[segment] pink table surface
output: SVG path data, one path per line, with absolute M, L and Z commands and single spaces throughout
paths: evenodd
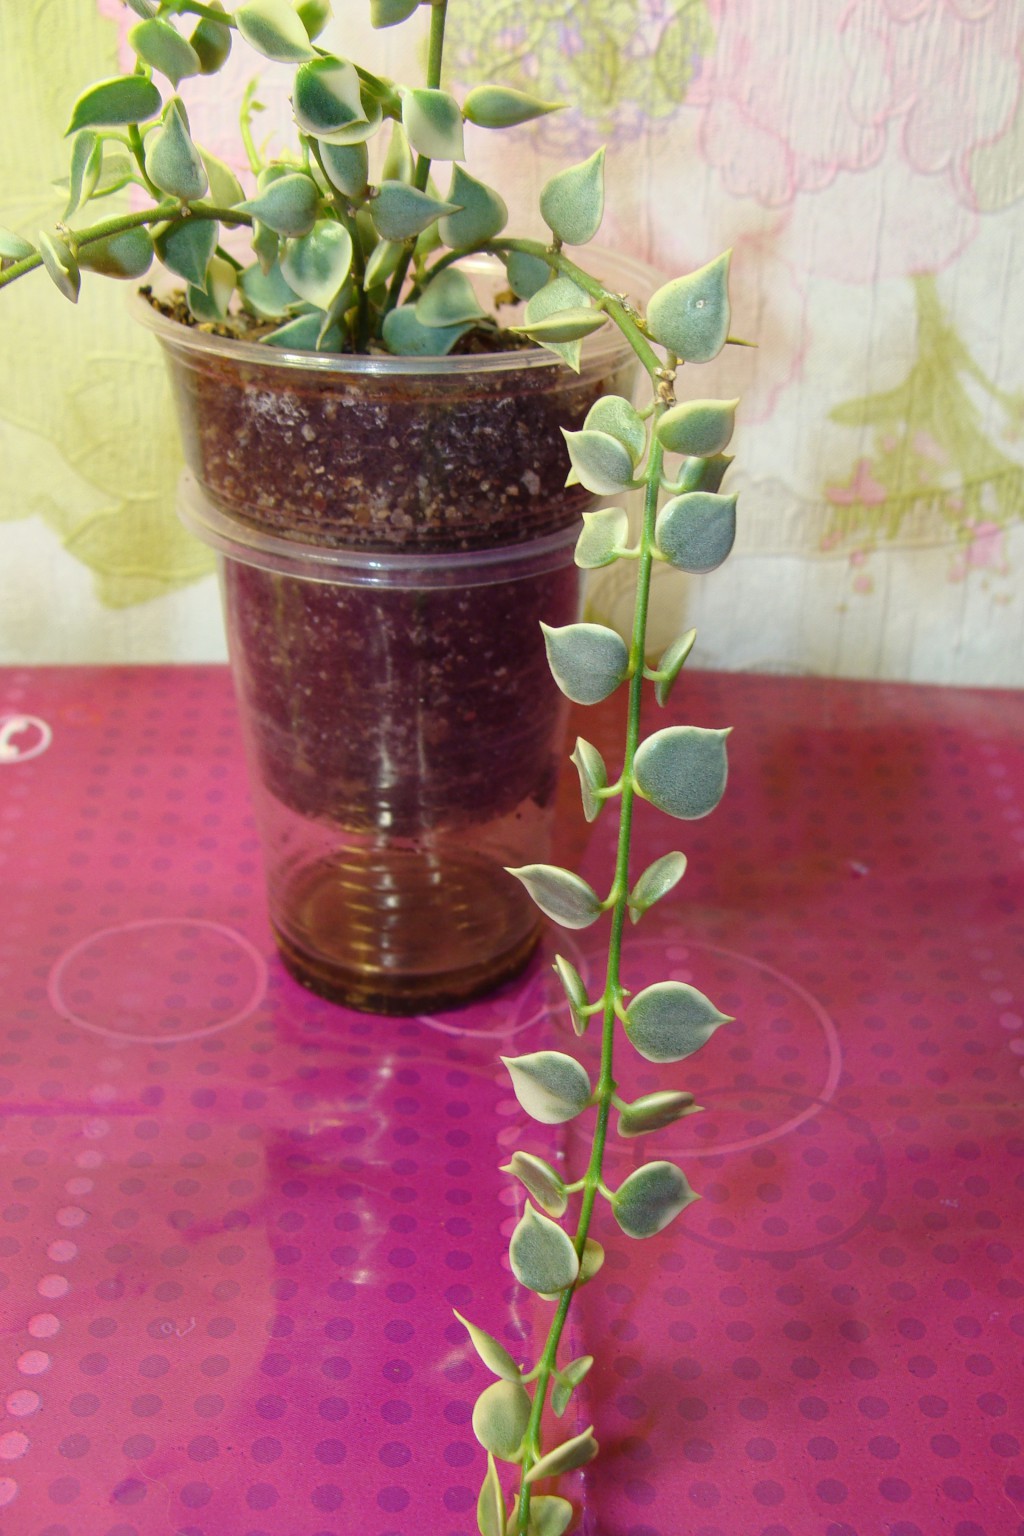
M 0 672 L 0 1273 L 5 1413 L 0 1428 L 0 1533 L 13 1536 L 470 1536 L 482 1463 L 468 1419 L 487 1376 L 450 1313 L 454 1305 L 525 1356 L 548 1308 L 513 1286 L 502 1256 L 521 1198 L 497 1167 L 520 1144 L 580 1168 L 579 1126 L 543 1133 L 521 1114 L 496 1056 L 570 1040 L 546 954 L 499 997 L 460 1013 L 397 1022 L 357 1015 L 308 996 L 278 965 L 268 931 L 230 683 L 220 667 Z M 572 1484 L 588 1536 L 1020 1536 L 1024 1531 L 1021 1388 L 1024 1317 L 1020 1199 L 1022 1189 L 1024 704 L 1020 695 L 694 673 L 673 718 L 734 729 L 727 799 L 708 821 L 683 825 L 641 815 L 640 848 L 661 850 L 667 828 L 691 860 L 680 894 L 633 932 L 625 979 L 635 988 L 669 976 L 691 979 L 737 1020 L 693 1060 L 659 1071 L 621 1052 L 624 1088 L 692 1087 L 707 1111 L 658 1136 L 612 1147 L 611 1182 L 654 1155 L 679 1159 L 704 1197 L 659 1239 L 631 1244 L 601 1214 L 608 1264 L 581 1296 L 572 1345 L 599 1358 L 567 1418 L 572 1431 L 594 1421 L 603 1456 Z M 611 822 L 593 830 L 582 871 L 604 882 Z M 560 938 L 584 972 L 598 970 L 600 932 Z M 614 718 L 589 711 L 586 734 L 613 743 Z

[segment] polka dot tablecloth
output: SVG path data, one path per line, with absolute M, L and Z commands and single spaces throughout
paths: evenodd
M 545 955 L 505 993 L 464 1012 L 398 1022 L 358 1015 L 310 997 L 281 970 L 270 941 L 230 683 L 219 667 L 0 672 L 0 1307 L 3 1319 L 0 1536 L 472 1536 L 482 1461 L 468 1422 L 486 1375 L 450 1311 L 454 1306 L 528 1358 L 548 1310 L 513 1284 L 502 1256 L 520 1198 L 497 1167 L 522 1145 L 580 1173 L 584 1125 L 544 1131 L 525 1122 L 496 1057 L 570 1040 Z M 598 1360 L 566 1419 L 571 1432 L 594 1422 L 603 1456 L 568 1486 L 589 1536 L 1024 1536 L 1022 1191 L 1024 702 L 1019 695 L 694 674 L 673 718 L 734 729 L 728 795 L 714 817 L 690 825 L 639 815 L 640 848 L 661 851 L 666 827 L 691 863 L 682 887 L 630 935 L 627 984 L 690 979 L 737 1019 L 694 1059 L 659 1071 L 621 1052 L 622 1091 L 691 1087 L 706 1111 L 655 1137 L 611 1146 L 610 1183 L 653 1156 L 678 1159 L 704 1198 L 660 1238 L 632 1244 L 601 1218 L 608 1262 L 580 1297 L 570 1348 Z M 613 827 L 575 819 L 563 855 L 604 884 Z M 584 973 L 599 974 L 600 933 L 561 938 Z M 615 714 L 604 708 L 579 725 L 614 758 Z

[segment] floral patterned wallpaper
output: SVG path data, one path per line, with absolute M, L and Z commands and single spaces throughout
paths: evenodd
M 742 529 L 733 560 L 700 582 L 669 571 L 658 583 L 658 624 L 674 633 L 681 615 L 700 628 L 701 664 L 1012 686 L 1024 683 L 1024 358 L 1019 343 L 1024 301 L 1016 276 L 1024 251 L 1024 6 L 1010 0 L 620 0 L 451 0 L 450 76 L 456 89 L 492 75 L 581 105 L 518 131 L 516 163 L 478 131 L 468 145 L 479 172 L 502 182 L 517 221 L 536 230 L 535 193 L 557 163 L 609 143 L 609 195 L 604 239 L 667 272 L 695 266 L 732 245 L 737 332 L 757 341 L 757 351 L 732 349 L 700 378 L 700 391 L 743 395 L 736 476 Z M 38 285 L 5 295 L 0 404 L 0 545 L 0 655 L 7 659 L 149 659 L 223 654 L 209 558 L 179 531 L 172 512 L 176 449 L 157 358 L 125 318 L 122 292 L 92 281 L 75 315 Z M 0 221 L 32 231 L 47 214 L 37 188 L 62 170 L 59 131 L 78 84 L 114 69 L 128 19 L 118 0 L 28 0 L 0 9 L 0 116 L 24 126 L 0 136 Z M 396 75 L 415 61 L 415 46 L 369 30 L 364 0 L 336 1 L 333 46 L 367 53 Z M 224 156 L 231 126 L 194 100 L 190 109 L 209 145 Z M 590 593 L 594 614 L 623 621 L 625 596 L 607 576 Z M 261 86 L 271 121 L 288 113 L 272 68 Z

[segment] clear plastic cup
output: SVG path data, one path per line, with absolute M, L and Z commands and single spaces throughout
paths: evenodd
M 265 864 L 271 922 L 285 964 L 300 981 L 330 998 L 373 1011 L 400 1013 L 452 1006 L 502 982 L 524 966 L 542 930 L 538 911 L 506 867 L 548 860 L 564 724 L 564 703 L 548 673 L 539 621 L 569 623 L 578 617 L 582 585 L 572 560 L 575 528 L 498 550 L 405 554 L 313 548 L 261 533 L 217 510 L 186 474 L 178 503 L 186 525 L 220 553 L 227 630 Z

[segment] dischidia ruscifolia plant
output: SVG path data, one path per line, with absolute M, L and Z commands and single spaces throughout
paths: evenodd
M 736 401 L 675 398 L 679 366 L 712 360 L 729 340 L 728 254 L 657 289 L 643 311 L 565 254 L 595 237 L 604 215 L 603 150 L 550 178 L 539 205 L 551 241 L 508 238 L 501 195 L 462 168 L 464 123 L 500 130 L 557 110 L 555 105 L 497 85 L 478 85 L 460 100 L 440 86 L 447 0 L 423 0 L 431 16 L 425 85 L 403 87 L 316 44 L 331 11 L 327 0 L 250 0 L 230 10 L 213 0 L 125 0 L 140 19 L 128 35 L 137 60 L 134 72 L 90 87 L 73 106 L 67 201 L 62 222 L 33 241 L 0 229 L 0 288 L 41 266 L 68 299 L 78 300 L 82 269 L 125 280 L 143 277 L 155 256 L 186 285 L 187 310 L 198 325 L 259 335 L 264 344 L 290 349 L 444 356 L 470 331 L 498 330 L 457 263 L 465 255 L 486 251 L 504 262 L 512 296 L 526 305 L 515 331 L 578 369 L 584 338 L 611 323 L 632 347 L 650 390 L 643 406 L 612 394 L 596 401 L 580 430 L 565 432 L 573 482 L 600 498 L 643 492 L 639 534 L 617 504 L 586 513 L 574 558 L 585 571 L 628 559 L 636 564 L 635 611 L 630 639 L 592 622 L 545 629 L 553 679 L 572 701 L 592 706 L 622 687 L 627 694 L 621 763 L 613 778 L 596 747 L 580 737 L 572 755 L 588 822 L 615 803 L 619 824 L 614 867 L 603 895 L 570 870 L 539 863 L 512 871 L 544 913 L 569 930 L 611 920 L 603 984 L 594 996 L 567 958 L 555 963 L 574 1030 L 600 1029 L 600 1063 L 596 1083 L 572 1054 L 548 1049 L 504 1061 L 521 1106 L 538 1123 L 554 1126 L 593 1113 L 591 1151 L 585 1168 L 569 1181 L 535 1153 L 517 1150 L 506 1167 L 528 1196 L 508 1253 L 515 1278 L 554 1306 L 550 1327 L 536 1362 L 526 1366 L 476 1323 L 462 1319 L 479 1357 L 497 1379 L 477 1398 L 472 1426 L 488 1457 L 476 1515 L 481 1536 L 562 1536 L 573 1520 L 572 1503 L 550 1490 L 551 1480 L 590 1461 L 598 1451 L 592 1428 L 560 1441 L 547 1416 L 561 1417 L 592 1364 L 591 1356 L 565 1360 L 560 1344 L 576 1291 L 601 1268 L 603 1249 L 590 1232 L 601 1200 L 630 1239 L 658 1234 L 696 1197 L 682 1171 L 664 1159 L 648 1162 L 611 1190 L 604 1175 L 607 1136 L 640 1137 L 698 1111 L 691 1094 L 674 1086 L 627 1103 L 617 1093 L 614 1053 L 619 1034 L 649 1062 L 675 1064 L 697 1051 L 726 1017 L 695 988 L 670 979 L 631 993 L 624 944 L 627 927 L 677 886 L 687 866 L 683 852 L 669 850 L 638 874 L 631 869 L 632 815 L 638 797 L 679 820 L 701 818 L 716 807 L 726 782 L 726 730 L 672 725 L 641 738 L 641 706 L 648 691 L 663 706 L 695 642 L 693 630 L 677 638 L 653 666 L 645 661 L 652 568 L 659 560 L 691 573 L 710 572 L 728 556 L 734 539 L 736 497 L 721 493 Z M 291 101 L 300 149 L 264 161 L 254 141 L 252 89 L 242 105 L 242 138 L 254 185 L 249 196 L 230 167 L 195 144 L 178 87 L 185 77 L 217 74 L 239 37 L 263 59 L 295 65 Z M 68 221 L 129 186 L 149 203 L 79 228 Z M 422 0 L 369 0 L 373 25 L 385 28 L 413 17 Z M 221 244 L 221 228 L 251 230 L 252 261 Z M 519 1486 L 511 1505 L 497 1462 L 519 1466 Z M 451 164 L 449 185 L 441 195 L 430 181 L 433 162 Z

